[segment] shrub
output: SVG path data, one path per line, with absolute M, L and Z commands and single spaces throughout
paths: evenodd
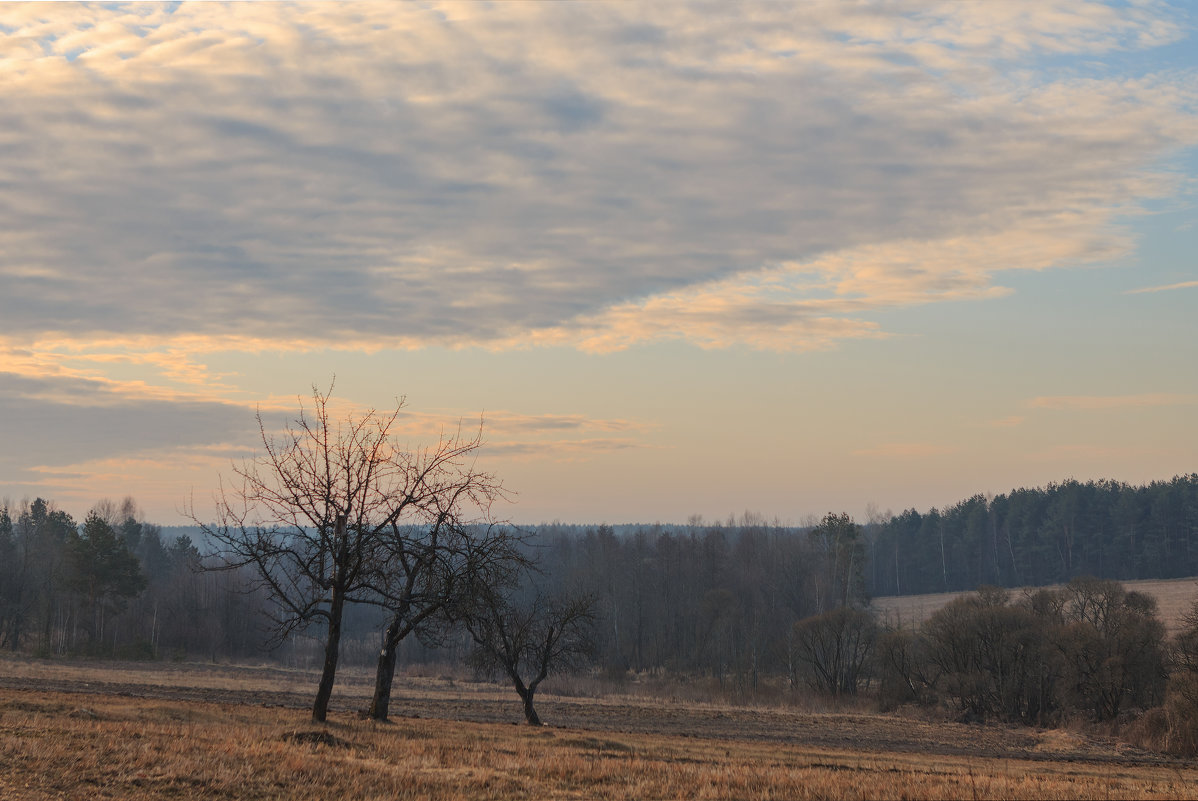
M 1088 710 L 1099 720 L 1113 720 L 1127 702 L 1143 708 L 1155 706 L 1161 702 L 1167 676 L 1164 627 L 1157 617 L 1155 600 L 1141 593 L 1127 592 L 1119 582 L 1083 577 L 1072 580 L 1063 591 L 1065 623 L 1056 628 L 1053 637 L 1064 661 L 1068 699 L 1074 706 Z
M 1009 605 L 1009 592 L 985 586 L 974 595 L 957 598 L 931 616 L 921 631 L 927 641 L 927 659 L 940 675 L 939 683 L 944 694 L 962 712 L 972 717 L 997 717 L 1031 723 L 1043 723 L 1055 706 L 1055 655 L 1046 644 L 1044 619 L 1027 606 Z
M 1198 756 L 1198 673 L 1187 670 L 1174 674 L 1169 681 L 1164 708 L 1167 724 L 1167 733 L 1165 741 L 1165 750 L 1184 756 Z
M 864 610 L 848 607 L 842 607 L 826 613 L 798 621 L 793 627 L 793 639 L 796 656 L 811 687 L 837 697 L 844 695 L 856 695 L 861 684 L 866 679 L 868 663 L 877 639 L 877 625 L 872 615 Z
M 940 675 L 928 657 L 928 641 L 921 633 L 900 629 L 892 629 L 884 632 L 878 637 L 874 663 L 879 683 L 878 700 L 882 711 L 889 711 L 907 703 L 930 704 L 935 698 L 935 688 Z

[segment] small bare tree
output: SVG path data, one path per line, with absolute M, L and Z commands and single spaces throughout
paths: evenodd
M 502 671 L 512 683 L 522 702 L 524 714 L 528 725 L 543 725 L 534 707 L 534 697 L 539 686 L 552 670 L 568 669 L 593 658 L 594 646 L 592 627 L 594 621 L 593 598 L 585 595 L 553 600 L 535 589 L 520 598 L 517 590 L 490 585 L 482 587 L 469 614 L 465 615 L 464 622 L 476 645 L 471 660 L 475 667 Z
M 805 666 L 810 685 L 835 697 L 856 695 L 862 680 L 866 677 L 868 664 L 877 640 L 878 628 L 873 615 L 866 611 L 849 607 L 839 607 L 831 611 L 796 622 L 793 627 L 793 643 L 798 661 Z
M 460 472 L 442 492 L 433 494 L 438 512 L 433 520 L 420 525 L 402 526 L 394 524 L 384 542 L 386 569 L 381 571 L 372 602 L 384 607 L 390 616 L 382 634 L 382 645 L 377 663 L 375 689 L 369 711 L 371 718 L 384 722 L 388 717 L 398 644 L 415 632 L 424 642 L 438 643 L 472 604 L 474 594 L 505 583 L 527 562 L 522 552 L 523 537 L 515 528 L 487 520 L 466 520 L 465 513 L 494 498 L 500 490 L 489 479 L 467 470 Z

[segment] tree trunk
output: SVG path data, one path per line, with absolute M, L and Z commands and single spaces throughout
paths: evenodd
M 12 651 L 19 651 L 24 619 L 24 614 L 20 605 L 21 599 L 18 594 L 18 604 L 14 619 L 12 631 L 9 637 L 9 644 Z
M 942 521 L 938 527 L 939 531 L 940 552 L 942 565 L 943 591 L 948 591 L 946 558 L 944 538 L 944 525 Z
M 539 726 L 543 725 L 539 717 L 536 712 L 533 704 L 534 700 L 535 688 L 523 689 L 517 688 L 523 702 L 523 708 L 527 723 L 533 726 Z
M 382 647 L 377 661 L 375 689 L 368 715 L 374 720 L 384 722 L 388 720 L 391 691 L 397 658 L 397 647 L 400 640 L 398 636 L 401 622 L 397 615 L 391 622 L 384 633 Z
M 334 588 L 331 603 L 323 669 L 313 707 L 312 722 L 322 723 L 326 721 L 329 702 L 335 678 L 339 654 L 339 647 L 344 599 L 340 590 Z

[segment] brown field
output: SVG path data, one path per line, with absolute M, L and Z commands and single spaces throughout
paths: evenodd
M 1198 597 L 1198 576 L 1180 579 L 1127 581 L 1121 582 L 1127 589 L 1141 592 L 1156 597 L 1160 616 L 1170 634 L 1174 633 L 1180 628 L 1183 615 L 1189 611 Z M 970 593 L 964 592 L 945 593 L 903 596 L 887 596 L 873 599 L 873 604 L 879 611 L 884 619 L 906 627 L 917 625 L 954 598 Z M 1012 590 L 1013 597 L 1017 596 L 1022 590 Z
M 534 729 L 521 724 L 516 695 L 494 684 L 430 677 L 399 677 L 393 723 L 379 726 L 356 714 L 370 692 L 366 671 L 345 671 L 327 727 L 312 726 L 305 708 L 316 683 L 314 674 L 271 667 L 51 662 L 0 658 L 0 799 L 149 799 L 172 798 L 295 799 L 428 798 L 432 799 L 621 798 L 1190 798 L 1198 796 L 1198 767 L 1079 733 L 932 721 L 921 717 L 699 703 L 629 694 L 596 698 L 545 695 L 538 708 L 554 726 Z

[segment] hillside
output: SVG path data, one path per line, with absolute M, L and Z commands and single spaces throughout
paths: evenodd
M 1142 592 L 1157 599 L 1160 617 L 1170 635 L 1180 628 L 1182 616 L 1191 609 L 1198 596 L 1198 576 L 1185 578 L 1140 580 L 1120 582 L 1128 589 Z M 906 627 L 918 625 L 954 598 L 968 594 L 967 592 L 947 592 L 941 593 L 901 596 L 889 596 L 874 598 L 872 603 L 884 620 Z M 1025 588 L 1011 591 L 1017 595 Z M 1050 585 L 1055 588 L 1062 585 Z

